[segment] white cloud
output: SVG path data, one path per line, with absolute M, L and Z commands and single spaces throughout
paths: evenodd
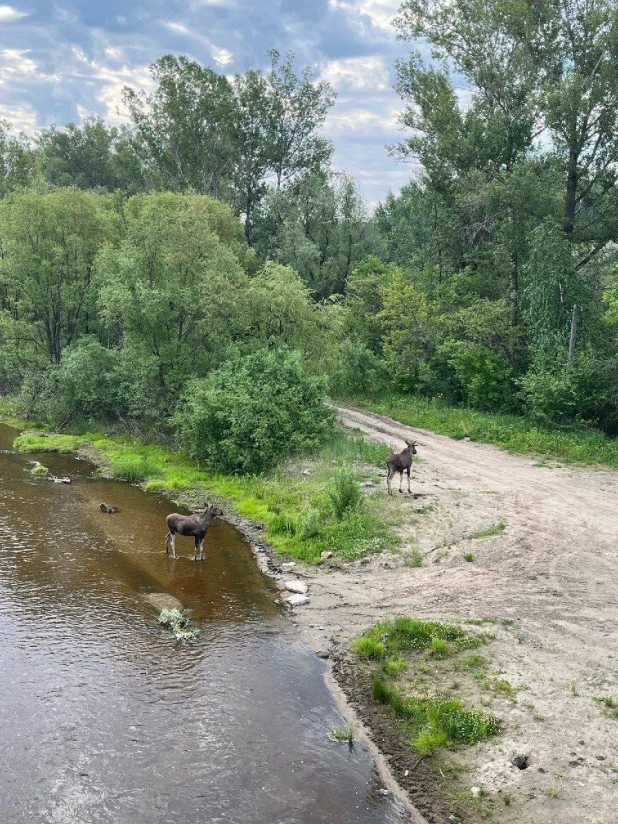
M 36 73 L 38 67 L 35 61 L 28 57 L 28 50 L 22 50 L 5 48 L 0 50 L 0 83 L 8 77 L 21 77 L 25 75 Z
M 130 67 L 125 65 L 117 70 L 103 64 L 93 64 L 96 79 L 100 82 L 101 86 L 97 94 L 96 99 L 103 104 L 106 110 L 104 114 L 105 119 L 112 124 L 117 125 L 128 122 L 128 114 L 122 100 L 122 94 L 125 86 L 129 86 L 139 90 L 152 91 L 154 84 L 148 66 L 142 66 Z M 80 116 L 84 116 L 80 111 Z
M 0 5 L 0 22 L 6 23 L 15 21 L 23 18 L 29 16 L 27 12 L 24 12 L 14 8 L 14 7 L 7 5 Z
M 16 132 L 20 132 L 33 133 L 38 127 L 38 119 L 37 112 L 31 104 L 27 103 L 22 105 L 6 104 L 0 104 L 0 120 L 5 119 L 9 121 Z
M 225 48 L 219 48 L 215 46 L 211 46 L 213 58 L 219 65 L 225 66 L 232 62 L 233 58 L 233 53 Z
M 361 108 L 347 108 L 343 110 L 334 110 L 329 114 L 324 130 L 326 134 L 343 136 L 381 139 L 392 134 L 398 128 L 394 113 L 382 115 L 376 112 Z
M 219 47 L 206 37 L 190 30 L 185 24 L 175 21 L 162 21 L 163 26 L 174 33 L 185 36 L 197 41 L 206 47 L 209 51 L 214 61 L 220 65 L 225 66 L 232 62 L 234 55 L 230 50 L 224 47 Z
M 377 55 L 372 56 L 348 58 L 330 61 L 322 70 L 320 80 L 331 83 L 335 89 L 346 89 L 383 91 L 389 88 L 389 73 L 385 60 Z
M 400 0 L 329 0 L 329 7 L 332 9 L 341 9 L 346 11 L 351 18 L 355 19 L 358 27 L 363 28 L 363 21 L 359 19 L 361 16 L 369 19 L 372 27 L 385 30 L 392 32 L 393 27 L 392 22 L 398 11 L 400 4 Z

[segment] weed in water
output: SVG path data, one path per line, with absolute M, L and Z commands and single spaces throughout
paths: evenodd
M 173 636 L 179 641 L 183 643 L 194 640 L 199 635 L 199 630 L 195 629 L 186 629 L 189 619 L 177 608 L 171 609 L 163 609 L 160 614 L 158 620 L 161 625 L 169 629 Z
M 329 733 L 330 740 L 339 743 L 346 742 L 351 745 L 354 742 L 356 729 L 353 725 L 349 725 L 346 727 L 332 727 Z

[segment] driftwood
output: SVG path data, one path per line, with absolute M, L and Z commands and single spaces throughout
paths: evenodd
M 101 503 L 100 505 L 100 509 L 101 511 L 109 514 L 113 514 L 119 512 L 119 507 L 115 506 L 108 505 L 107 503 Z

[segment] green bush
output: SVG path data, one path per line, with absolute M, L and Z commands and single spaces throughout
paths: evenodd
M 332 484 L 328 492 L 328 496 L 335 516 L 338 521 L 342 521 L 347 514 L 359 509 L 362 499 L 362 493 L 356 473 L 350 469 L 343 467 L 335 476 Z
M 326 390 L 324 382 L 305 373 L 299 354 L 288 350 L 259 351 L 246 357 L 234 357 L 206 378 L 192 381 L 184 395 L 174 421 L 180 446 L 194 457 L 204 459 L 214 468 L 228 473 L 257 473 L 269 468 L 288 456 L 316 449 L 331 434 L 335 413 L 325 402 Z
M 352 397 L 359 394 L 376 394 L 387 382 L 387 372 L 382 359 L 364 344 L 345 338 L 340 345 L 336 372 L 332 375 L 330 383 L 333 393 L 345 397 Z
M 488 411 L 513 411 L 516 407 L 516 396 L 514 392 L 514 372 L 504 359 L 494 353 L 484 345 L 472 343 L 468 341 L 451 341 L 440 346 L 439 353 L 454 372 L 461 400 L 475 408 Z
M 549 361 L 535 364 L 520 381 L 527 414 L 536 421 L 545 424 L 557 423 L 570 424 L 584 421 L 596 424 L 604 424 L 606 428 L 615 429 L 618 419 L 617 391 L 618 387 L 618 361 L 598 359 L 592 352 L 579 352 L 570 366 L 566 364 L 566 350 L 562 354 L 562 365 L 558 366 L 556 356 Z
M 117 417 L 119 403 L 117 365 L 117 350 L 106 348 L 94 338 L 87 337 L 79 340 L 64 350 L 60 364 L 43 371 L 37 370 L 27 375 L 23 382 L 19 397 L 19 405 L 22 412 L 54 426 L 76 421 L 107 420 Z

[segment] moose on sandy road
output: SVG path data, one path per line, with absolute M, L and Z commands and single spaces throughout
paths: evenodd
M 411 494 L 410 481 L 410 473 L 413 461 L 413 456 L 417 454 L 416 447 L 418 442 L 405 440 L 406 448 L 399 453 L 392 453 L 387 459 L 387 493 L 392 496 L 392 489 L 391 484 L 393 476 L 396 472 L 400 472 L 400 485 L 399 492 L 403 493 L 402 485 L 403 471 L 407 471 L 408 489 L 408 493 Z
M 204 539 L 207 531 L 215 517 L 223 515 L 223 511 L 215 506 L 208 506 L 207 502 L 204 502 L 205 509 L 201 512 L 188 516 L 175 513 L 168 515 L 166 519 L 168 530 L 165 541 L 165 550 L 167 555 L 171 545 L 173 558 L 176 559 L 175 542 L 176 534 L 194 537 L 194 561 L 198 561 L 198 548 L 200 555 L 199 560 L 204 560 Z

